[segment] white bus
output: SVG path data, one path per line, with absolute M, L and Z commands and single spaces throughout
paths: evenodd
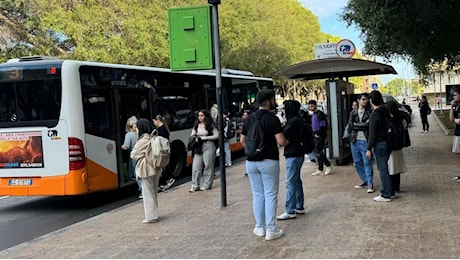
M 192 71 L 174 72 L 169 69 L 68 60 L 46 57 L 25 57 L 0 64 L 0 195 L 17 196 L 56 195 L 76 195 L 99 191 L 115 189 L 135 183 L 128 178 L 127 169 L 129 154 L 121 148 L 125 132 L 125 123 L 130 116 L 151 119 L 158 114 L 165 116 L 171 131 L 171 144 L 172 150 L 171 161 L 167 169 L 175 177 L 179 176 L 187 165 L 191 165 L 191 156 L 186 150 L 187 140 L 195 119 L 195 113 L 201 109 L 209 109 L 216 103 L 215 73 L 211 71 Z M 254 102 L 257 91 L 263 88 L 273 88 L 273 81 L 269 78 L 254 77 L 251 73 L 233 70 L 222 70 L 222 95 L 224 109 L 228 109 L 233 116 L 237 116 Z M 237 141 L 237 137 L 231 141 L 232 151 L 242 150 L 242 146 Z

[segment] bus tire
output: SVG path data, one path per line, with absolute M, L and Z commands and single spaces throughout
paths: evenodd
M 171 152 L 170 161 L 167 167 L 166 168 L 169 172 L 173 178 L 177 178 L 181 176 L 186 166 L 186 153 L 185 146 L 179 142 L 172 142 L 170 146 L 171 146 Z

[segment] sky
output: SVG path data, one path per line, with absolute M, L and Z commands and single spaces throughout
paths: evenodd
M 298 0 L 302 5 L 313 12 L 318 18 L 322 32 L 341 37 L 343 39 L 348 39 L 352 41 L 357 49 L 362 50 L 364 46 L 363 42 L 360 38 L 360 32 L 356 27 L 352 26 L 347 28 L 346 22 L 342 21 L 339 17 L 347 3 L 349 0 Z M 417 77 L 412 65 L 399 59 L 387 64 L 394 67 L 398 75 L 380 75 L 383 84 L 385 84 L 393 79 L 398 78 L 412 79 Z M 377 57 L 377 62 L 384 63 L 382 57 Z

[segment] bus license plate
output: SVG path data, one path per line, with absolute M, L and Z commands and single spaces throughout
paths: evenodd
M 32 179 L 9 179 L 9 186 L 31 186 L 32 184 Z

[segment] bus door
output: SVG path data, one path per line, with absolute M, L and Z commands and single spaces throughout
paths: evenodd
M 132 119 L 134 117 L 137 119 L 144 118 L 151 120 L 153 117 L 151 105 L 151 90 L 147 88 L 118 88 L 116 95 L 118 98 L 114 110 L 117 118 L 116 127 L 116 132 L 118 136 L 117 149 L 118 173 L 119 171 L 119 182 L 121 187 L 134 182 L 135 180 L 134 165 L 131 165 L 130 158 L 130 153 L 131 149 L 125 150 L 121 148 L 125 141 L 125 137 L 128 131 L 127 124 L 128 119 Z

